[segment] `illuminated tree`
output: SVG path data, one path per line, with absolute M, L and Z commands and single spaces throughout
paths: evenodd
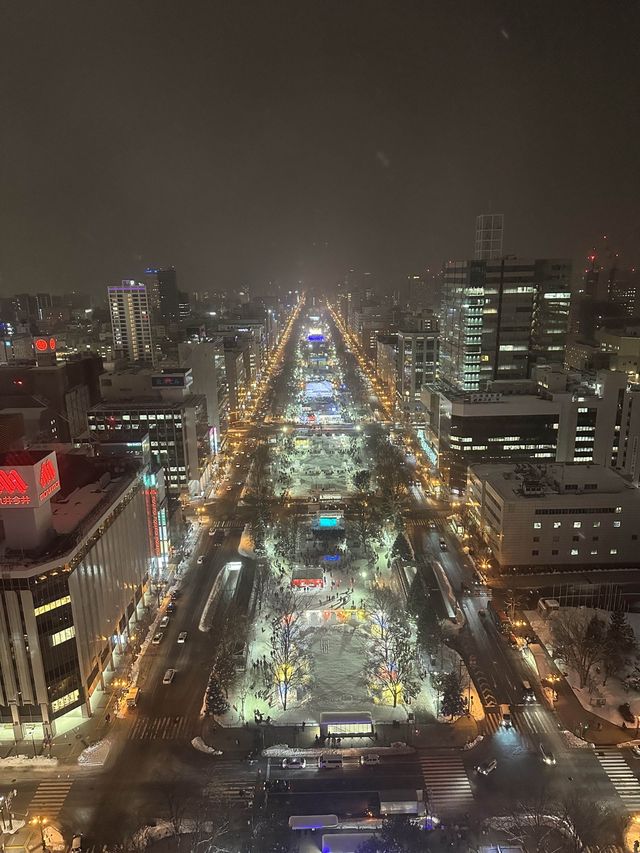
M 417 693 L 418 681 L 416 667 L 416 651 L 409 620 L 398 596 L 386 587 L 375 588 L 371 598 L 367 605 L 368 628 L 371 641 L 366 660 L 365 673 L 372 690 L 385 704 L 392 704 L 394 708 L 401 702 L 407 702 Z
M 300 605 L 294 590 L 288 590 L 278 596 L 272 625 L 270 665 L 268 669 L 270 683 L 275 685 L 277 696 L 283 710 L 287 710 L 291 697 L 291 693 L 308 680 L 310 667 L 308 654 L 302 630 Z

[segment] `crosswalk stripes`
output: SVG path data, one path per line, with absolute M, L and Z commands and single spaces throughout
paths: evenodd
M 419 761 L 430 806 L 435 815 L 467 812 L 473 801 L 473 793 L 461 755 L 457 752 L 448 750 L 444 751 L 419 751 Z
M 252 803 L 255 792 L 255 779 L 239 778 L 224 778 L 225 772 L 238 773 L 238 762 L 224 761 L 217 761 L 216 766 L 216 779 L 203 789 L 204 798 L 222 799 L 248 805 Z
M 182 716 L 176 718 L 172 716 L 152 717 L 140 715 L 135 720 L 128 734 L 128 739 L 146 740 L 161 739 L 171 739 L 175 740 L 190 738 L 192 730 L 192 720 Z
M 512 708 L 510 713 L 511 717 L 511 727 L 526 735 L 537 736 L 541 734 L 556 735 L 559 730 L 555 719 L 549 711 L 541 706 Z M 482 732 L 486 737 L 498 732 L 503 728 L 501 711 L 497 708 L 486 708 L 482 728 Z
M 622 754 L 616 749 L 598 750 L 596 754 L 599 762 L 625 806 L 632 811 L 640 810 L 640 784 L 638 780 Z
M 72 786 L 73 781 L 56 780 L 42 781 L 38 786 L 28 808 L 28 814 L 41 814 L 50 820 L 57 817 Z

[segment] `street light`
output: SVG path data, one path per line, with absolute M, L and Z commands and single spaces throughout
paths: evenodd
M 34 825 L 38 825 L 40 829 L 42 848 L 44 852 L 46 849 L 46 841 L 44 832 L 47 822 L 47 818 L 42 816 L 35 816 L 30 820 L 30 824 Z

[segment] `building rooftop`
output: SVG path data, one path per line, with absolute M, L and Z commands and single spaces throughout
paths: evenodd
M 126 458 L 98 458 L 76 453 L 63 454 L 58 452 L 57 457 L 61 488 L 59 493 L 51 500 L 52 522 L 55 534 L 44 546 L 33 551 L 13 551 L 7 548 L 5 542 L 0 540 L 0 573 L 10 571 L 32 573 L 34 567 L 58 561 L 63 557 L 67 562 L 69 553 L 78 547 L 122 493 L 134 483 L 140 467 L 133 460 Z M 0 458 L 22 459 L 28 457 L 28 461 L 0 462 L 0 464 L 31 465 L 48 455 L 49 449 L 42 451 L 17 451 L 0 454 Z
M 608 467 L 596 464 L 552 463 L 545 465 L 519 464 L 489 464 L 481 463 L 470 467 L 472 474 L 486 483 L 505 500 L 534 498 L 538 500 L 548 498 L 553 498 L 554 503 L 575 503 L 577 496 L 600 494 L 620 494 L 630 491 L 640 494 L 625 477 Z

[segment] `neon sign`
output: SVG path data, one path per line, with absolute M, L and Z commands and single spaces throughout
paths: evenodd
M 18 492 L 24 494 L 28 489 L 27 483 L 24 480 L 16 470 L 12 469 L 13 470 L 0 470 L 0 492 L 10 493 L 10 494 Z
M 60 482 L 55 452 L 37 454 L 28 454 L 26 459 L 30 464 L 16 464 L 16 459 L 7 459 L 14 464 L 0 467 L 0 507 L 28 507 L 37 508 L 41 506 L 60 489 Z

